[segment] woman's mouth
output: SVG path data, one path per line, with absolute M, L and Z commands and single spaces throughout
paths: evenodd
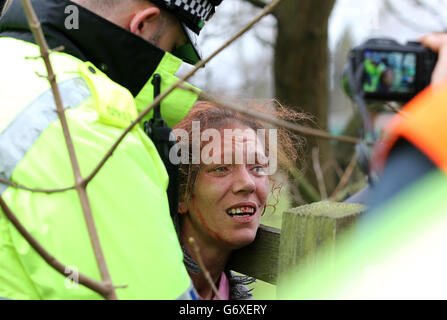
M 249 205 L 251 206 L 239 206 L 228 209 L 226 211 L 229 216 L 233 218 L 246 218 L 254 216 L 256 212 L 256 208 L 257 207 Z

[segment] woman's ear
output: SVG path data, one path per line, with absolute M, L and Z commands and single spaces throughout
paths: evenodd
M 187 206 L 185 202 L 181 202 L 179 203 L 178 212 L 180 214 L 185 214 L 189 211 L 188 210 Z
M 133 17 L 130 22 L 130 32 L 131 32 L 139 36 L 144 36 L 147 32 L 152 30 L 146 30 L 148 29 L 154 29 L 149 26 L 149 22 L 155 21 L 159 17 L 160 13 L 160 9 L 154 6 L 150 6 L 138 11 Z

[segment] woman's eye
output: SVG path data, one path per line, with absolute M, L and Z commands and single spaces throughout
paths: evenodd
M 267 168 L 263 166 L 259 166 L 261 165 L 257 166 L 256 166 L 252 168 L 253 171 L 260 174 L 264 174 L 265 173 Z
M 229 169 L 227 167 L 221 166 L 222 167 L 217 167 L 211 170 L 214 172 L 217 172 L 222 173 L 220 172 L 225 172 Z

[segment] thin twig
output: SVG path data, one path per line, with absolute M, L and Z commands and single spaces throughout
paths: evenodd
M 357 163 L 357 153 L 354 153 L 354 154 L 343 175 L 339 183 L 329 199 L 333 201 L 337 198 L 338 193 L 343 189 L 351 177 L 354 169 Z
M 235 35 L 226 42 L 206 59 L 201 61 L 186 75 L 180 79 L 161 95 L 156 98 L 151 105 L 141 112 L 137 118 L 126 128 L 118 139 L 114 143 L 106 154 L 91 173 L 81 181 L 79 183 L 86 186 L 96 175 L 111 156 L 125 137 L 146 115 L 168 95 L 197 72 L 202 67 L 211 60 L 218 54 L 230 45 L 249 30 L 252 26 L 260 21 L 264 16 L 268 14 L 279 4 L 281 0 L 276 0 L 264 8 L 263 12 L 254 19 Z M 42 192 L 46 193 L 59 192 L 59 190 L 48 190 L 34 189 L 20 186 L 5 182 L 6 184 L 27 190 L 37 190 L 37 192 Z M 74 189 L 75 186 L 63 189 L 63 191 Z M 193 91 L 197 93 L 201 91 Z
M 195 238 L 190 237 L 188 241 L 189 241 L 190 245 L 192 246 L 196 256 L 197 261 L 206 279 L 210 285 L 214 294 L 218 299 L 219 300 L 223 300 L 218 291 L 213 281 L 209 272 L 206 268 L 203 262 L 202 258 L 200 254 L 200 250 L 194 239 Z
M 414 5 L 422 9 L 424 9 L 429 13 L 430 13 L 432 17 L 435 17 L 438 23 L 441 27 L 442 29 L 439 31 L 443 31 L 447 29 L 447 25 L 444 20 L 444 17 L 441 16 L 439 8 L 435 8 L 430 5 L 427 3 L 423 3 L 419 0 L 413 0 Z
M 394 112 L 399 115 L 405 118 L 407 118 L 410 116 L 406 112 L 398 108 L 395 104 L 391 103 L 385 103 L 385 107 L 386 106 Z
M 394 7 L 394 5 L 392 5 L 390 0 L 384 0 L 384 4 L 386 9 L 402 24 L 414 30 L 415 31 L 427 33 L 427 32 L 431 32 L 435 31 L 425 25 L 421 25 L 415 22 L 416 19 L 408 18 L 404 15 L 402 14 L 403 10 L 399 10 Z
M 14 226 L 30 245 L 45 261 L 49 265 L 62 275 L 66 276 L 67 267 L 58 260 L 47 251 L 26 229 L 20 222 L 16 216 L 9 207 L 4 200 L 0 194 L 0 206 L 5 215 Z M 111 289 L 108 284 L 97 281 L 84 275 L 79 272 L 78 277 L 79 283 L 94 291 L 98 293 L 104 297 L 106 297 Z
M 90 175 L 84 179 L 82 179 L 76 157 L 63 110 L 63 107 L 55 76 L 49 58 L 49 50 L 44 37 L 42 30 L 29 0 L 22 0 L 30 25 L 32 31 L 41 50 L 41 55 L 45 62 L 48 72 L 47 78 L 51 85 L 66 142 L 75 176 L 76 186 L 84 212 L 87 222 L 88 226 L 96 257 L 105 286 L 110 289 L 105 294 L 98 292 L 107 298 L 112 299 L 116 299 L 116 294 L 110 278 L 100 246 L 98 251 L 99 238 L 94 236 L 96 229 L 90 228 L 95 225 L 93 219 L 88 219 L 89 213 L 91 218 L 91 211 L 87 196 L 85 189 L 87 185 L 99 171 L 124 138 L 142 119 L 146 115 L 163 99 L 182 83 L 191 77 L 198 70 L 238 38 L 249 30 L 266 15 L 270 13 L 280 2 L 280 0 L 276 0 L 266 7 L 261 14 L 257 17 L 243 29 L 218 49 L 211 56 L 204 60 L 199 62 L 192 71 L 181 79 L 169 89 L 161 95 L 134 120 L 118 139 Z M 93 230 L 93 235 L 90 231 Z
M 54 189 L 50 189 L 32 188 L 28 187 L 0 178 L 0 182 L 1 184 L 5 184 L 13 188 L 20 189 L 32 192 L 49 194 L 54 193 L 58 193 L 67 191 L 75 189 L 75 186 L 68 187 L 64 188 Z
M 179 87 L 202 67 L 230 45 L 236 40 L 248 31 L 265 16 L 271 12 L 280 2 L 282 0 L 276 0 L 265 7 L 263 11 L 240 31 L 237 33 L 215 51 L 207 58 L 198 62 L 192 70 L 183 77 L 181 78 L 166 91 L 155 98 L 151 104 L 139 114 L 137 118 L 125 129 L 121 135 L 115 142 L 96 167 L 84 180 L 84 184 L 87 185 L 96 175 L 106 162 L 112 155 L 122 141 L 131 130 L 157 105 L 174 90 Z
M 265 1 L 261 0 L 244 0 L 246 1 L 253 5 L 254 6 L 261 9 L 265 7 L 268 4 Z
M 341 178 L 344 172 L 343 171 L 343 170 L 335 159 L 331 159 L 331 160 L 326 162 L 324 166 L 323 164 L 322 170 L 324 174 L 325 173 L 329 170 L 333 168 L 339 179 Z
M 0 17 L 4 14 L 11 4 L 12 4 L 13 0 L 6 0 L 3 6 L 3 8 L 0 12 Z
M 47 78 L 50 84 L 56 106 L 56 111 L 59 117 L 71 164 L 76 184 L 76 189 L 78 194 L 94 252 L 101 276 L 103 282 L 107 284 L 110 289 L 106 296 L 107 299 L 117 299 L 115 289 L 113 286 L 100 243 L 93 216 L 90 203 L 86 191 L 86 186 L 83 182 L 78 161 L 76 155 L 72 138 L 70 134 L 61 96 L 59 89 L 50 59 L 50 51 L 42 30 L 40 23 L 29 0 L 22 0 L 26 15 L 33 35 L 40 49 L 40 53 L 45 64 L 48 75 Z
M 322 199 L 327 199 L 328 196 L 324 180 L 323 172 L 322 172 L 319 159 L 319 149 L 320 148 L 316 147 L 312 149 L 312 159 L 314 171 L 317 179 L 319 191 Z
M 292 164 L 289 167 L 289 174 L 293 180 L 291 185 L 295 187 L 303 199 L 307 203 L 311 203 L 320 201 L 321 197 L 318 192 L 311 183 L 309 183 L 299 170 Z
M 254 111 L 240 106 L 235 104 L 197 90 L 191 87 L 181 86 L 181 88 L 188 90 L 197 94 L 203 99 L 214 103 L 245 115 L 247 115 L 279 127 L 281 127 L 307 136 L 311 136 L 323 139 L 328 139 L 346 143 L 357 144 L 360 142 L 360 139 L 354 137 L 344 136 L 336 136 L 329 133 L 323 130 L 312 128 L 307 127 L 272 117 L 272 116 Z
M 299 133 L 306 136 L 311 136 L 323 139 L 328 139 L 346 143 L 355 144 L 361 142 L 358 138 L 346 136 L 338 136 L 332 135 L 323 130 L 302 126 L 297 124 L 282 120 L 248 109 L 243 108 L 240 106 L 235 104 L 194 89 L 194 88 L 179 85 L 180 88 L 191 91 L 199 95 L 200 98 L 217 104 L 235 111 L 255 118 L 271 124 L 280 127 Z M 86 186 L 90 180 L 91 181 L 107 160 L 113 153 L 122 140 L 121 137 L 124 138 L 125 134 L 123 134 L 115 143 L 98 165 L 84 180 L 83 182 Z M 50 190 L 40 189 L 35 189 L 22 186 L 0 179 L 0 183 L 4 183 L 17 188 L 44 193 L 50 193 L 61 192 L 74 189 L 75 186 L 59 189 Z M 143 119 L 139 117 L 135 122 L 135 124 Z M 366 144 L 371 145 L 371 142 Z M 128 132 L 132 129 L 128 128 L 130 130 Z

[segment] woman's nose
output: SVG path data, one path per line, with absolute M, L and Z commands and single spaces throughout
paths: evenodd
M 237 193 L 244 192 L 251 193 L 255 191 L 256 190 L 256 186 L 253 175 L 250 172 L 246 166 L 241 166 L 238 168 L 240 169 L 235 172 L 233 185 L 232 187 L 233 193 Z

